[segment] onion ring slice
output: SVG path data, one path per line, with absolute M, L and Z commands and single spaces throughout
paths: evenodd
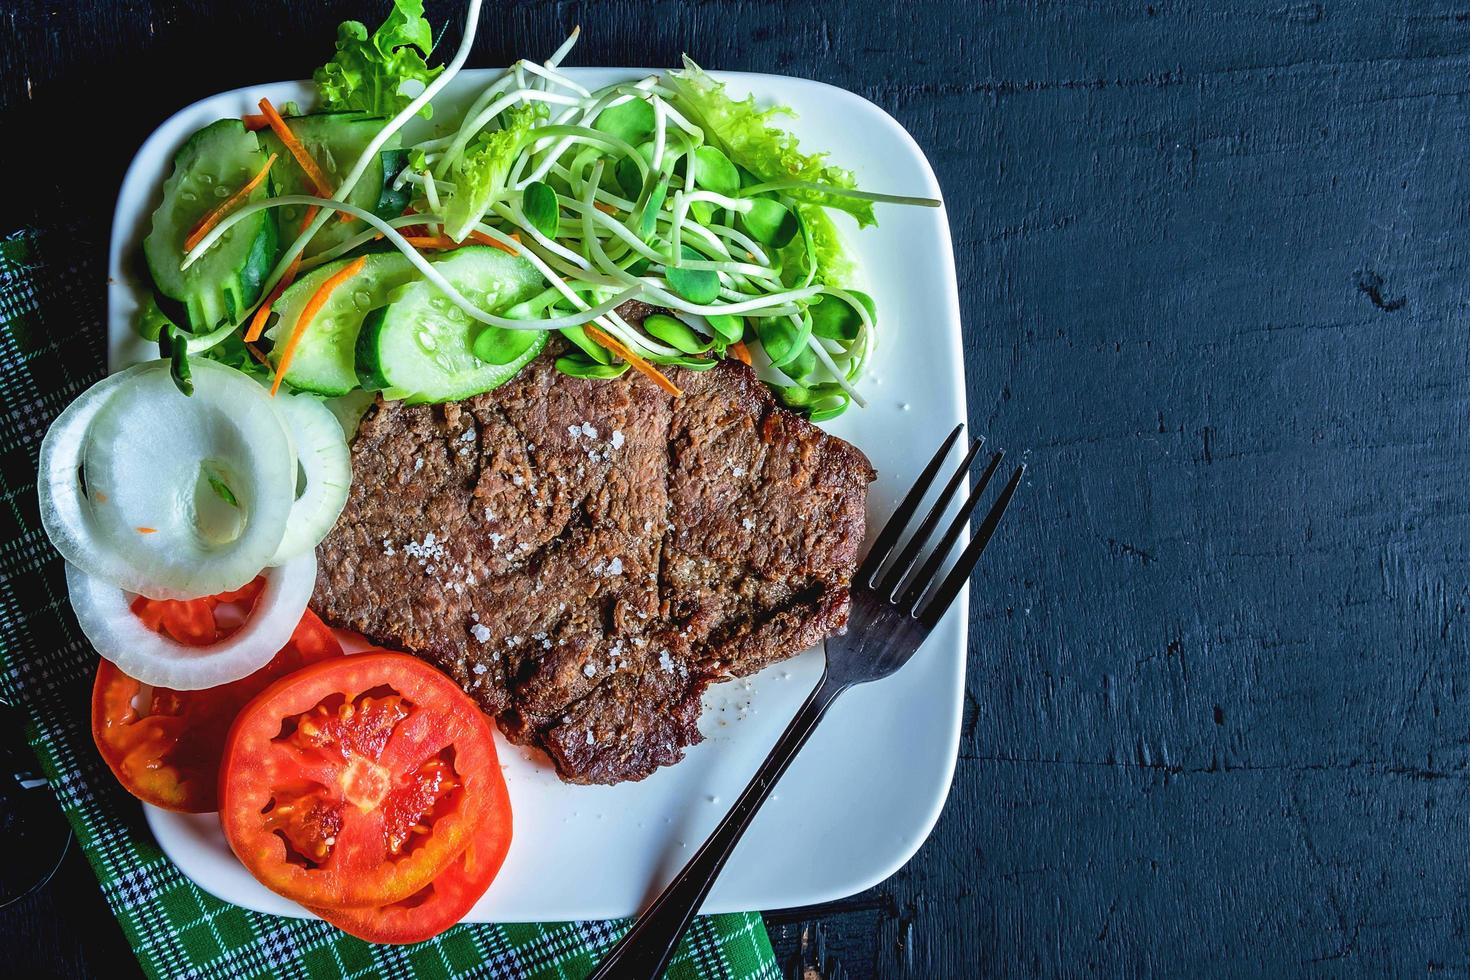
M 172 385 L 167 362 L 154 361 L 128 369 L 88 389 L 61 414 L 43 439 L 38 486 L 43 524 L 57 551 L 81 570 L 125 590 L 157 599 L 191 599 L 237 589 L 251 581 L 274 555 L 283 536 L 295 496 L 296 461 L 291 442 L 265 390 L 245 374 L 206 358 L 194 361 L 195 395 L 186 398 Z
M 239 629 L 213 644 L 197 646 L 183 644 L 149 629 L 131 610 L 133 595 L 67 562 L 66 573 L 69 596 L 81 628 L 99 654 L 142 683 L 178 690 L 199 690 L 235 681 L 263 668 L 287 642 L 301 618 L 315 585 L 316 564 L 314 552 L 308 551 L 284 565 L 264 570 L 265 583 L 249 618 Z
M 273 403 L 292 442 L 304 484 L 292 507 L 284 535 L 270 564 L 280 564 L 316 546 L 331 530 L 346 503 L 351 482 L 351 458 L 343 429 L 331 410 L 318 397 L 308 394 L 287 394 L 283 392 L 273 398 Z

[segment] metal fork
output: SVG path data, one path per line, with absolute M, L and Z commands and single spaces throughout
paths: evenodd
M 949 434 L 879 535 L 853 579 L 851 611 L 847 633 L 827 640 L 824 674 L 742 794 L 706 842 L 602 962 L 589 980 L 656 978 L 661 976 L 681 938 L 749 824 L 836 698 L 851 686 L 885 678 L 908 662 L 960 592 L 994 534 L 1025 472 L 1024 463 L 1015 470 L 949 573 L 939 574 L 1001 463 L 1003 452 L 995 452 L 970 494 L 946 528 L 937 546 L 921 561 L 921 552 L 956 496 L 984 440 L 973 440 L 959 469 L 954 472 L 902 550 L 897 550 L 902 538 L 964 428 L 960 424 Z

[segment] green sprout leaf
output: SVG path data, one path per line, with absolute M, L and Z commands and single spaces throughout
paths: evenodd
M 529 349 L 537 341 L 538 331 L 509 329 L 488 326 L 474 340 L 472 348 L 475 356 L 486 363 L 494 365 L 503 365 L 512 363 Z
M 581 326 L 562 328 L 559 333 L 587 355 L 591 359 L 601 364 L 611 364 L 611 359 L 609 352 L 586 335 L 585 331 Z
M 674 317 L 663 314 L 651 314 L 643 321 L 643 328 L 647 333 L 686 354 L 702 354 L 709 350 L 713 344 L 707 339 L 702 337 L 687 325 Z
M 696 304 L 708 304 L 718 297 L 720 286 L 717 273 L 711 270 L 668 267 L 665 271 L 665 277 L 673 291 L 690 302 Z M 687 246 L 683 246 L 682 251 L 684 259 L 699 260 L 704 257 Z
M 796 356 L 782 366 L 781 371 L 794 381 L 804 382 L 812 376 L 816 371 L 818 364 L 815 354 L 809 345 L 805 345 L 799 351 Z
M 800 226 L 796 215 L 776 200 L 758 198 L 752 201 L 750 210 L 742 214 L 741 219 L 746 229 L 757 241 L 778 249 L 785 247 L 798 233 Z
M 732 197 L 738 194 L 741 185 L 739 173 L 732 162 L 718 147 L 706 144 L 697 148 L 693 154 L 696 162 L 695 177 L 695 185 L 712 192 Z
M 782 317 L 758 318 L 756 322 L 756 331 L 762 347 L 774 366 L 779 368 L 795 359 L 806 347 L 811 331 L 810 318 L 802 317 L 800 328 L 787 317 Z
M 560 209 L 556 193 L 547 183 L 537 181 L 530 184 L 523 190 L 522 209 L 531 225 L 547 239 L 555 239 L 559 230 Z
M 705 316 L 706 321 L 718 337 L 726 343 L 732 343 L 739 342 L 744 336 L 744 317 L 728 314 L 714 314 Z
M 602 380 L 616 378 L 625 373 L 630 366 L 625 362 L 616 365 L 599 363 L 581 355 L 571 354 L 557 358 L 554 363 L 556 370 L 565 375 L 578 378 Z
M 816 298 L 809 307 L 813 323 L 813 331 L 818 337 L 849 343 L 858 337 L 862 322 L 858 312 L 849 304 L 836 296 L 824 295 Z M 876 317 L 875 306 L 867 294 L 854 290 L 847 290 L 867 308 L 870 319 Z
M 636 145 L 653 133 L 656 125 L 654 109 L 650 103 L 640 98 L 633 98 L 628 101 L 602 110 L 593 125 L 594 129 L 617 137 L 630 144 Z

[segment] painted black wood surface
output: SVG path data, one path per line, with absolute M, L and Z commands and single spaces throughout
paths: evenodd
M 946 192 L 963 290 L 971 422 L 1003 447 L 1028 451 L 1033 474 L 977 581 L 961 762 L 944 816 L 920 855 L 888 883 L 834 906 L 767 915 L 787 970 L 830 977 L 1311 975 L 1370 976 L 1470 972 L 1470 669 L 1467 616 L 1470 203 L 1464 148 L 1470 128 L 1470 7 L 1448 2 L 1126 2 L 570 3 L 509 3 L 486 21 L 477 64 L 549 51 L 574 22 L 585 27 L 576 64 L 672 64 L 685 49 L 708 67 L 802 74 L 856 90 L 894 114 L 928 152 Z M 369 1 L 88 2 L 13 4 L 0 19 L 4 224 L 83 217 L 98 233 L 77 247 L 101 249 L 122 167 L 145 134 L 177 107 L 222 88 L 302 74 L 323 59 L 338 18 L 373 14 Z M 109 976 L 127 955 L 85 871 L 74 863 L 45 893 L 0 915 L 8 967 Z M 441 23 L 456 5 L 430 5 Z

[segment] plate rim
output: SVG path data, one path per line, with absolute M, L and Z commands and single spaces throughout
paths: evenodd
M 137 284 L 124 260 L 142 239 L 142 228 L 128 227 L 129 218 L 151 214 L 158 188 L 140 198 L 125 193 L 132 185 L 156 183 L 143 180 L 144 158 L 159 153 L 171 158 L 167 147 L 155 147 L 171 138 L 168 134 L 203 105 L 236 96 L 240 100 L 290 91 L 284 98 L 303 98 L 310 90 L 307 80 L 285 80 L 250 84 L 200 97 L 170 114 L 144 139 L 131 159 L 119 187 L 109 238 L 107 330 L 107 362 L 109 374 L 116 370 L 123 348 L 113 336 L 119 302 L 130 311 L 136 307 Z M 917 821 L 903 843 L 894 849 L 890 860 L 833 888 L 809 888 L 799 903 L 781 901 L 759 904 L 758 909 L 780 909 L 835 901 L 869 889 L 901 870 L 928 840 L 948 800 L 958 759 L 969 642 L 968 583 L 948 616 L 958 618 L 959 653 L 953 659 L 950 721 L 944 775 L 935 787 L 922 821 Z M 776 73 L 709 70 L 717 80 L 820 90 L 825 97 L 845 100 L 883 124 L 884 130 L 901 142 L 919 164 L 926 192 L 943 201 L 943 195 L 931 162 L 911 133 L 882 107 L 856 92 L 819 80 Z M 221 900 L 256 911 L 305 919 L 316 918 L 303 908 L 262 908 L 234 895 L 220 894 L 211 881 L 187 873 L 175 850 L 181 839 L 173 822 L 179 815 L 144 804 L 145 819 L 165 856 L 190 881 Z M 948 321 L 955 325 L 954 340 L 957 355 L 962 355 L 962 326 L 953 240 L 946 206 L 940 204 L 937 223 L 941 260 L 938 269 Z M 958 394 L 957 421 L 969 421 L 963 356 L 950 357 L 949 380 Z M 613 66 L 578 66 L 562 69 L 569 74 L 617 72 L 639 77 L 666 69 Z M 706 900 L 702 914 L 749 911 Z M 503 68 L 485 67 L 462 70 L 461 76 L 496 75 Z M 464 922 L 536 921 L 507 918 L 478 918 L 472 910 Z

